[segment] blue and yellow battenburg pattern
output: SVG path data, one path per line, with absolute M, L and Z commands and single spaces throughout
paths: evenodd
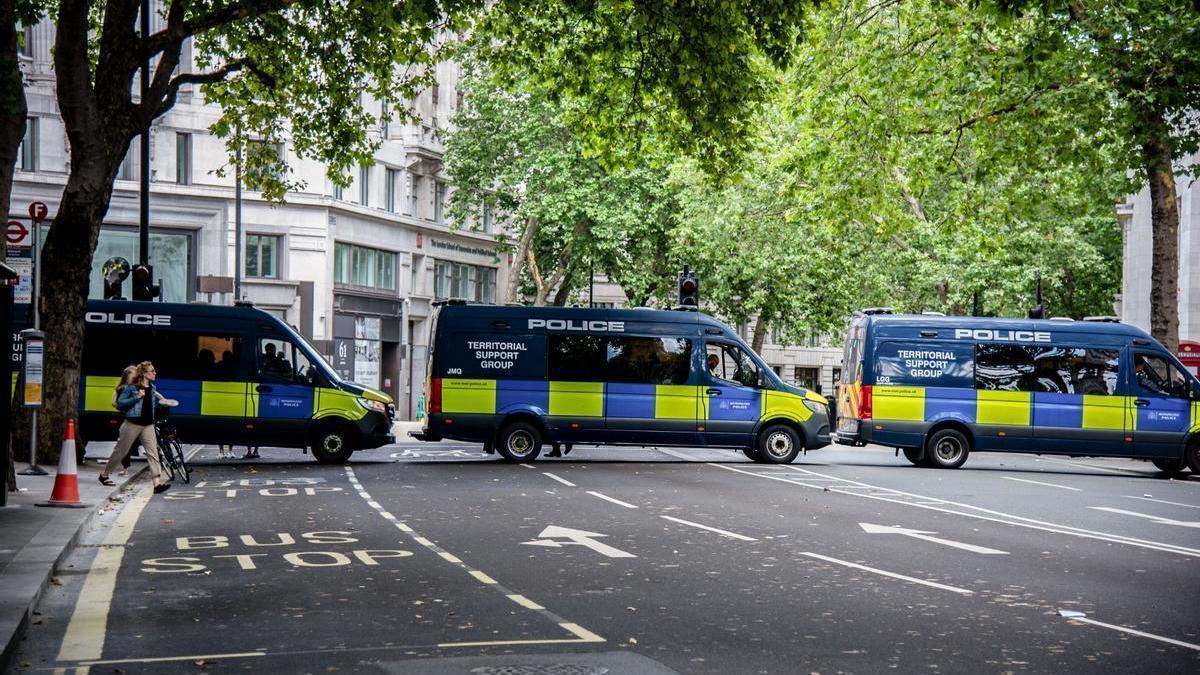
M 188 380 L 161 378 L 155 382 L 157 388 L 165 397 L 179 400 L 179 405 L 171 411 L 173 415 L 225 417 L 253 417 L 273 419 L 319 419 L 335 415 L 355 422 L 363 418 L 367 411 L 357 403 L 355 394 L 337 389 L 273 383 L 269 393 L 258 393 L 258 382 L 235 382 Z M 114 413 L 111 403 L 113 392 L 119 382 L 118 377 L 89 376 L 84 379 L 81 409 L 86 412 Z M 369 390 L 362 396 L 387 403 L 386 398 Z
M 1200 428 L 1200 404 L 1181 399 L 1156 399 L 1152 409 L 1135 406 L 1133 396 L 1087 395 L 981 390 L 962 388 L 873 386 L 873 419 L 883 421 L 935 422 L 949 420 L 985 425 L 1006 426 L 1026 426 L 1097 430 L 1185 432 Z M 1127 419 L 1132 421 L 1132 429 L 1127 427 Z
M 802 397 L 788 392 L 768 391 L 750 391 L 726 386 L 721 396 L 711 396 L 706 393 L 708 386 L 549 381 L 537 380 L 494 380 L 446 378 L 441 380 L 443 414 L 506 414 L 517 411 L 529 411 L 552 417 L 681 420 L 750 420 L 783 418 L 799 422 L 806 421 L 813 413 L 802 403 Z M 823 398 L 808 391 L 806 398 L 824 404 Z

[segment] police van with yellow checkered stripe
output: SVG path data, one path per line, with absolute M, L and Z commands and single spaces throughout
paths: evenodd
M 114 440 L 121 419 L 110 403 L 124 367 L 146 360 L 154 362 L 158 376 L 156 387 L 166 397 L 180 402 L 170 413 L 183 441 L 190 443 L 309 448 L 321 463 L 344 463 L 354 450 L 374 448 L 393 442 L 394 405 L 388 394 L 342 379 L 305 338 L 278 318 L 254 307 L 117 301 L 89 301 L 86 306 L 81 376 L 80 409 L 81 437 L 86 440 Z M 19 326 L 27 318 L 18 311 L 16 322 Z
M 546 445 L 706 446 L 739 449 L 756 462 L 788 463 L 801 452 L 829 444 L 829 419 L 826 399 L 813 392 L 784 383 L 729 327 L 702 313 L 691 311 L 490 306 L 451 302 L 435 310 L 431 353 L 427 366 L 428 413 L 421 431 L 412 435 L 423 440 L 452 439 L 480 443 L 513 462 L 532 462 Z
M 1161 345 L 1142 330 L 1110 320 L 1038 320 L 896 315 L 887 310 L 867 310 L 852 317 L 848 326 L 841 383 L 838 388 L 836 442 L 854 445 L 873 443 L 899 449 L 912 464 L 948 468 L 961 467 L 971 451 L 1007 451 L 1084 456 L 1128 457 L 1151 460 L 1160 470 L 1173 475 L 1188 466 L 1200 472 L 1200 382 Z

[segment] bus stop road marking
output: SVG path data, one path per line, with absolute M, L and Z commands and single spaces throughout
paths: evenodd
M 415 542 L 449 563 L 457 567 L 485 586 L 501 594 L 511 602 L 538 614 L 574 636 L 573 638 L 551 638 L 543 640 L 529 640 L 451 643 L 438 643 L 438 648 L 520 645 L 585 643 L 604 642 L 605 639 L 575 623 L 568 621 L 526 597 L 513 591 L 502 585 L 489 575 L 473 567 L 420 534 L 404 522 L 386 518 L 385 519 Z M 389 514 L 369 494 L 358 479 L 352 467 L 346 465 L 344 469 L 349 481 L 362 498 L 380 515 Z
M 932 505 L 876 494 L 867 494 L 841 490 L 839 486 L 829 487 L 807 486 L 780 478 L 717 463 L 707 463 L 708 466 L 757 478 L 782 482 L 791 485 L 823 490 L 839 494 L 868 499 L 872 499 L 1012 526 L 1121 544 L 1192 557 L 1200 558 L 1200 549 L 1128 537 L 1052 523 L 971 505 L 928 497 L 911 493 L 894 491 L 905 498 L 937 501 L 940 505 Z M 806 470 L 793 467 L 796 472 L 811 473 Z
M 1071 621 L 1097 626 L 1182 647 L 1193 650 L 1200 651 L 1200 644 L 1194 644 L 1118 625 L 1103 622 L 1088 618 L 1081 612 L 1070 610 L 1059 610 L 1059 615 Z
M 952 592 L 963 595 L 972 595 L 975 591 L 930 581 L 916 578 L 863 565 L 811 552 L 802 552 L 798 554 L 831 563 L 864 571 L 883 576 Z
M 717 528 L 661 514 L 660 518 L 677 523 L 716 533 L 731 538 L 743 541 L 752 542 L 758 541 L 757 539 Z
M 1008 476 L 1004 476 L 1001 478 L 1008 480 L 1043 486 L 1051 487 L 1061 489 L 1072 491 L 1082 491 L 1082 489 L 1053 483 L 1039 481 Z
M 1192 521 L 1183 521 L 1172 519 L 1150 514 L 1145 514 L 1112 507 L 1108 507 L 1090 506 L 1089 509 L 1147 519 L 1155 523 L 1191 528 L 1200 528 L 1200 522 Z

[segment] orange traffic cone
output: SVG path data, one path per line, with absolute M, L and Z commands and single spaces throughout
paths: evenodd
M 75 508 L 83 508 L 87 506 L 81 502 L 79 492 L 76 459 L 75 436 L 75 419 L 69 419 L 65 438 L 62 445 L 59 463 L 51 496 L 48 502 L 38 503 L 37 506 L 45 506 Z

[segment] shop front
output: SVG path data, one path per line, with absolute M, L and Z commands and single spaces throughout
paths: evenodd
M 400 375 L 403 357 L 402 345 L 402 304 L 398 299 L 361 296 L 343 293 L 334 293 L 333 333 L 331 363 L 339 375 L 344 379 L 381 390 L 398 400 L 400 392 Z

